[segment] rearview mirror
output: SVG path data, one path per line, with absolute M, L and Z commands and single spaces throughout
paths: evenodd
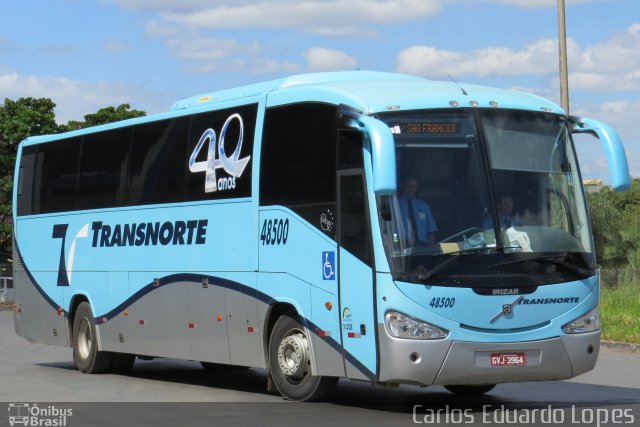
M 373 181 L 372 183 L 374 192 L 377 196 L 394 195 L 397 190 L 396 165 L 395 152 L 395 143 L 392 132 L 387 125 L 381 121 L 369 116 L 364 115 L 348 106 L 341 105 L 338 113 L 341 124 L 364 133 L 369 137 L 370 143 L 370 151 L 372 163 Z
M 570 119 L 572 133 L 589 133 L 599 138 L 602 143 L 607 158 L 613 190 L 618 191 L 629 190 L 631 183 L 628 167 L 627 159 L 621 139 L 612 127 L 602 122 L 593 119 L 571 116 Z

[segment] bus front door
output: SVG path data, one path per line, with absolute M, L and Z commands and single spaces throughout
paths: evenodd
M 373 259 L 370 224 L 366 197 L 364 171 L 360 168 L 338 171 L 338 190 L 338 268 L 340 303 L 340 318 L 345 368 L 348 378 L 367 380 L 374 380 L 376 376 L 377 364 L 376 337 L 374 301 L 374 282 Z

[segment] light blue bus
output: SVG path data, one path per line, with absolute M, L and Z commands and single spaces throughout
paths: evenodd
M 610 127 L 594 120 L 569 116 L 555 104 L 530 94 L 388 73 L 352 71 L 300 75 L 181 100 L 166 113 L 63 134 L 29 138 L 19 145 L 14 188 L 14 275 L 16 287 L 15 327 L 18 334 L 32 342 L 73 347 L 75 365 L 85 373 L 122 372 L 131 368 L 136 357 L 166 357 L 201 361 L 205 367 L 231 365 L 269 369 L 270 385 L 290 400 L 313 400 L 326 396 L 341 378 L 384 384 L 442 385 L 454 393 L 483 394 L 500 382 L 567 379 L 593 369 L 600 347 L 599 284 L 590 225 L 571 133 L 590 133 L 599 137 L 608 158 L 613 189 L 627 189 L 631 185 L 622 141 Z

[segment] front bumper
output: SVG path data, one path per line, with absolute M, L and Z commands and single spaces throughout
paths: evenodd
M 571 378 L 593 369 L 598 356 L 600 341 L 600 331 L 589 333 L 562 336 L 543 340 L 506 343 L 495 343 L 442 340 L 422 340 L 400 339 L 389 336 L 383 324 L 379 324 L 380 366 L 380 382 L 428 385 L 467 385 L 492 384 L 508 382 L 558 380 Z M 525 352 L 527 362 L 527 366 L 490 366 L 490 354 L 497 353 Z

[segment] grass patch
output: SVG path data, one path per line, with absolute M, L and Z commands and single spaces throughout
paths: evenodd
M 601 287 L 601 294 L 600 309 L 601 315 L 602 337 L 605 340 L 632 343 L 640 343 L 640 286 L 632 283 L 624 283 L 613 287 Z

